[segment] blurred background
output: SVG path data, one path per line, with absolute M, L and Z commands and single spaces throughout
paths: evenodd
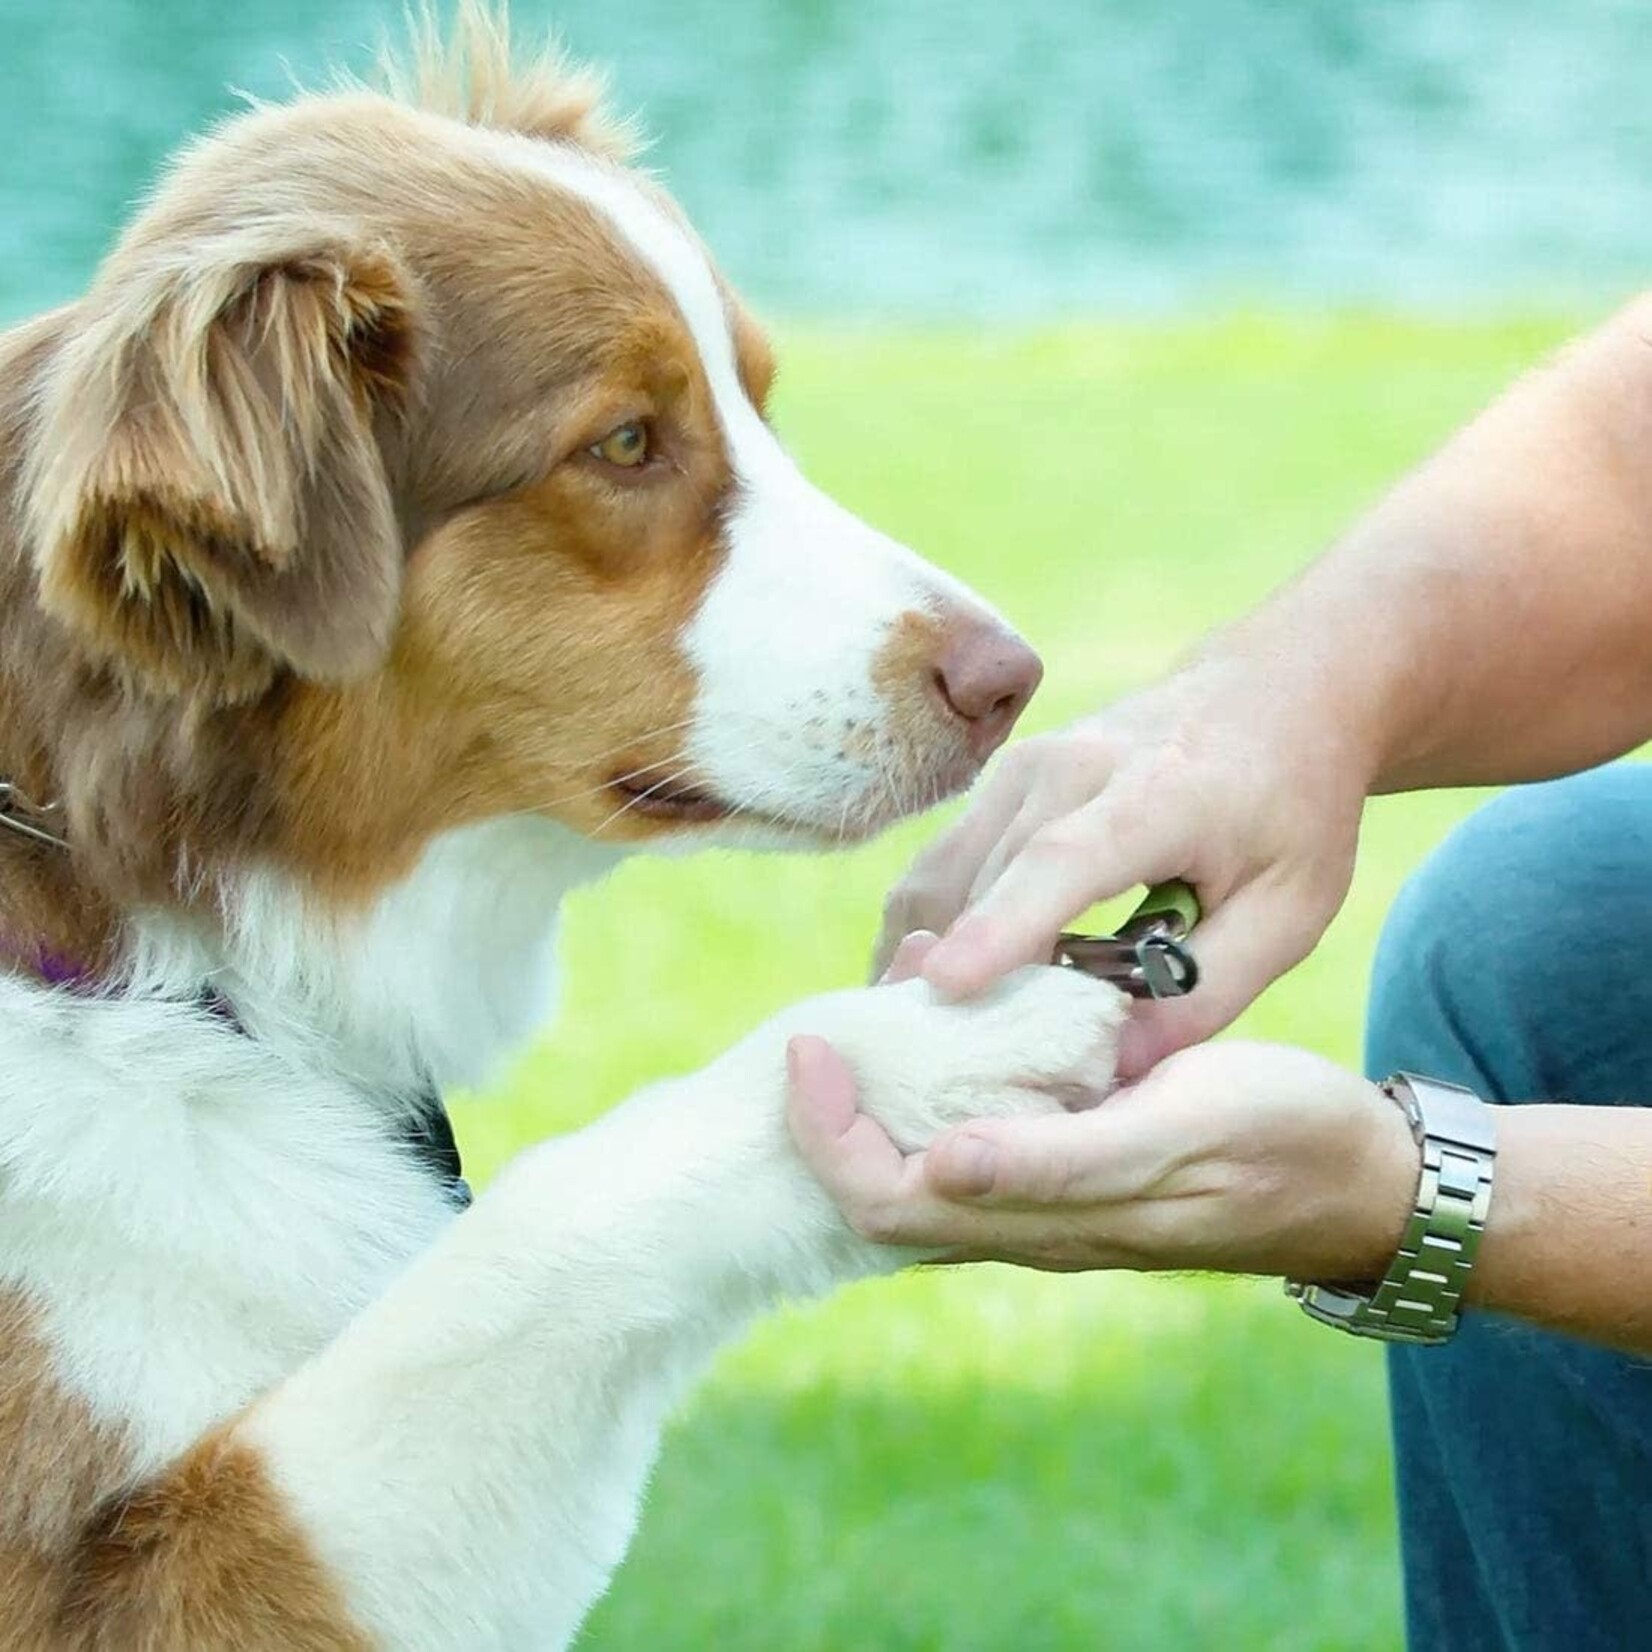
M 574 53 L 611 66 L 617 102 L 642 113 L 658 141 L 654 156 L 732 273 L 776 313 L 917 319 L 1171 310 L 1238 300 L 1455 306 L 1585 300 L 1643 275 L 1652 229 L 1646 198 L 1652 105 L 1644 94 L 1649 14 L 1632 0 L 1394 0 L 1356 6 L 1331 0 L 1052 0 L 1026 7 L 985 0 L 563 0 L 517 0 L 520 21 L 555 25 Z M 333 63 L 364 69 L 374 40 L 400 18 L 394 0 L 1 0 L 0 93 L 11 140 L 0 154 L 0 310 L 48 303 L 73 291 L 123 210 L 182 132 L 234 106 L 229 87 L 269 96 Z
M 554 25 L 574 52 L 610 68 L 615 101 L 656 135 L 650 162 L 678 192 L 737 283 L 775 320 L 784 358 L 779 424 L 818 481 L 999 601 L 1043 648 L 1050 675 L 1026 727 L 1051 727 L 1159 672 L 1190 642 L 1280 581 L 1507 379 L 1652 272 L 1652 9 L 1614 1 L 1119 0 L 628 0 L 627 5 L 516 0 L 523 33 Z M 768 1325 L 724 1363 L 672 1432 L 635 1552 L 581 1645 L 760 1652 L 1082 1652 L 1098 1648 L 1391 1649 L 1400 1638 L 1380 1357 L 1309 1326 L 1270 1289 L 1248 1283 L 1052 1277 L 979 1269 L 876 1283 Z M 482 1179 L 521 1142 L 577 1124 L 648 1078 L 702 1063 L 776 1005 L 859 976 L 884 890 L 936 822 L 926 820 L 844 860 L 633 863 L 571 913 L 568 996 L 543 1045 L 493 1094 L 460 1103 L 460 1137 Z M 362 71 L 400 8 L 368 0 L 0 0 L 0 325 L 73 296 L 169 149 L 250 92 L 275 97 L 334 63 Z M 1349 906 L 1319 952 L 1248 1015 L 1244 1030 L 1358 1060 L 1365 969 L 1381 915 L 1407 870 L 1474 800 L 1441 794 L 1374 805 Z

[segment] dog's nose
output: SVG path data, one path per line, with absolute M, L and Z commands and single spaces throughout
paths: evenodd
M 1043 666 L 1037 654 L 1019 637 L 994 621 L 972 619 L 954 624 L 946 635 L 933 675 L 935 687 L 946 707 L 965 723 L 971 751 L 982 762 L 1001 745 L 1042 680 Z

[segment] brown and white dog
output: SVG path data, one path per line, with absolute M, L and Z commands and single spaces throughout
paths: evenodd
M 0 776 L 23 795 L 0 854 L 0 1645 L 34 1649 L 540 1648 L 565 1645 L 624 1552 L 663 1417 L 716 1347 L 768 1303 L 912 1259 L 852 1233 L 791 1154 L 782 1121 L 784 1041 L 793 1027 L 831 1035 L 857 1065 L 869 1106 L 909 1145 L 967 1113 L 1038 1108 L 1109 1060 L 1118 999 L 1072 974 L 1032 969 L 973 1006 L 938 1005 L 920 982 L 831 995 L 764 1026 L 707 1070 L 643 1093 L 588 1130 L 529 1149 L 470 1209 L 431 1164 L 434 1088 L 488 1075 L 544 1018 L 558 898 L 635 847 L 733 841 L 806 848 L 859 837 L 970 782 L 1036 685 L 1035 657 L 973 596 L 812 489 L 764 422 L 769 349 L 669 199 L 632 169 L 584 83 L 547 63 L 511 70 L 499 25 L 471 7 L 460 47 L 384 93 L 351 88 L 246 113 L 183 153 L 80 301 L 0 337 Z

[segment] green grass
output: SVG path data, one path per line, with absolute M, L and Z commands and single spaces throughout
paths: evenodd
M 1398 1644 L 1398 1593 L 1379 1355 L 1309 1326 L 1272 1289 L 1248 1282 L 1044 1277 L 988 1267 L 875 1282 L 769 1324 L 727 1357 L 670 1434 L 634 1552 L 581 1643 L 586 1652 L 989 1652 L 1091 1652 L 1097 1648 L 1390 1648 Z M 806 334 L 789 339 L 778 418 L 814 476 L 844 500 L 993 596 L 1041 646 L 1050 669 L 1027 728 L 1050 727 L 1158 673 L 1204 629 L 1247 606 L 1314 552 L 1377 491 L 1563 332 L 1554 322 L 1434 326 L 1375 317 L 1305 320 L 1246 317 L 1166 326 L 1081 326 L 1022 335 Z M 568 987 L 560 1023 L 497 1096 L 462 1105 L 458 1125 L 471 1163 L 483 1177 L 520 1144 L 581 1122 L 648 1079 L 701 1064 L 779 1004 L 860 977 L 883 891 L 936 823 L 928 820 L 843 859 L 638 862 L 573 904 L 567 934 Z M 1473 799 L 1440 795 L 1373 806 L 1352 898 L 1319 952 L 1251 1011 L 1242 1030 L 1357 1061 L 1366 965 L 1381 917 L 1402 878 Z

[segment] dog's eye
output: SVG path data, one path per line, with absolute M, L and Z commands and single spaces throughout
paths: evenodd
M 617 427 L 599 442 L 592 445 L 587 451 L 594 457 L 617 467 L 629 469 L 643 465 L 650 457 L 651 444 L 648 426 L 641 421 L 630 421 Z

